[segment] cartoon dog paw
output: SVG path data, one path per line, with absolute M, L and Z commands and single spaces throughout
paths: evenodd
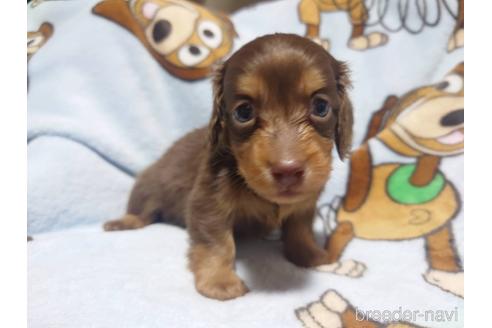
M 378 32 L 373 32 L 366 35 L 362 35 L 349 40 L 348 45 L 351 49 L 361 51 L 382 46 L 388 42 L 388 37 L 386 34 Z
M 462 28 L 459 29 L 453 33 L 449 39 L 448 44 L 448 52 L 450 52 L 458 48 L 460 48 L 464 46 L 464 29 Z
M 318 209 L 318 215 L 321 220 L 325 232 L 327 236 L 331 234 L 335 229 L 337 225 L 337 213 L 341 205 L 342 201 L 341 197 L 335 196 L 331 203 L 321 205 Z
M 304 327 L 311 328 L 327 327 L 328 328 L 342 328 L 343 326 L 341 315 L 346 311 L 348 304 L 338 293 L 332 290 L 329 290 L 323 295 L 319 301 L 312 303 L 305 308 L 301 308 L 295 311 L 298 318 L 303 324 Z
M 444 290 L 452 293 L 462 298 L 464 297 L 464 272 L 449 272 L 438 270 L 430 270 L 423 275 L 424 279 L 430 284 L 438 287 Z
M 329 51 L 331 47 L 330 41 L 328 39 L 324 39 L 317 37 L 310 37 L 311 40 L 316 43 L 323 47 L 326 51 Z
M 314 269 L 321 272 L 327 272 L 336 274 L 353 278 L 357 278 L 361 277 L 364 273 L 366 269 L 366 265 L 360 262 L 352 260 L 347 260 L 343 261 L 338 261 L 334 263 L 330 264 L 320 265 Z
M 340 297 L 335 291 L 329 291 L 324 295 L 323 295 L 320 301 L 312 303 L 306 308 L 297 309 L 296 314 L 305 327 L 312 328 L 326 327 L 335 328 L 343 328 L 341 315 L 347 307 L 347 302 Z
M 32 0 L 30 4 L 31 8 L 34 8 L 41 4 L 44 0 Z

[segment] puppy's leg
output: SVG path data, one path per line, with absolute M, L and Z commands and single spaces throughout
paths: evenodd
M 194 275 L 196 288 L 198 292 L 207 297 L 220 300 L 226 300 L 235 298 L 244 295 L 248 290 L 246 286 L 234 271 L 235 247 L 232 230 L 227 230 L 220 233 L 217 231 L 202 231 L 202 237 L 206 237 L 207 241 L 204 240 L 192 243 L 189 253 L 189 266 Z
M 282 239 L 284 247 L 284 254 L 289 261 L 301 267 L 313 267 L 329 263 L 327 253 L 316 243 L 312 226 L 314 218 L 314 211 L 310 211 L 300 214 L 296 214 L 286 220 L 282 227 Z
M 142 228 L 153 223 L 155 219 L 154 217 L 159 209 L 156 200 L 150 199 L 144 199 L 140 194 L 139 188 L 135 188 L 131 194 L 126 215 L 119 219 L 106 222 L 103 227 L 105 231 L 129 230 Z
M 163 187 L 159 178 L 159 169 L 158 165 L 154 164 L 142 172 L 142 173 L 137 179 L 132 189 L 128 202 L 126 215 L 117 220 L 106 222 L 103 227 L 105 231 L 126 230 L 142 228 L 150 224 L 154 223 L 156 214 L 158 214 L 161 209 L 163 196 L 162 193 Z
M 109 221 L 105 223 L 103 227 L 105 231 L 111 231 L 126 230 L 137 229 L 142 228 L 154 222 L 151 216 L 144 214 L 143 215 L 125 214 L 121 219 Z

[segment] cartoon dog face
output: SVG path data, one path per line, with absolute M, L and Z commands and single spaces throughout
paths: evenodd
M 179 0 L 134 0 L 131 5 L 131 9 L 139 21 L 145 28 L 145 35 L 154 49 L 160 54 L 165 55 L 169 62 L 179 67 L 208 67 L 231 51 L 234 32 L 231 23 L 225 18 L 214 15 L 203 7 Z
M 430 86 L 426 86 L 412 91 L 403 97 L 388 119 L 386 125 L 390 127 L 393 133 L 413 149 L 424 154 L 440 156 L 448 156 L 462 153 L 464 148 L 464 65 L 463 62 L 454 68 L 445 78 L 442 82 Z
M 53 33 L 53 28 L 52 24 L 44 22 L 37 31 L 31 32 L 27 32 L 27 61 L 46 43 Z
M 187 80 L 195 80 L 204 78 L 208 75 L 213 64 L 223 58 L 232 50 L 233 40 L 236 35 L 233 25 L 227 17 L 219 14 L 215 14 L 200 6 L 184 0 L 131 0 L 127 3 L 123 0 L 106 0 L 101 2 L 94 7 L 93 12 L 120 24 L 126 28 L 136 36 L 167 71 L 180 78 Z

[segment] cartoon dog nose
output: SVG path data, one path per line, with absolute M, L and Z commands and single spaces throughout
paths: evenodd
M 281 187 L 286 188 L 292 187 L 300 183 L 304 176 L 304 166 L 301 162 L 293 160 L 289 160 L 285 161 L 282 161 L 272 165 L 271 172 L 272 175 L 275 180 Z
M 158 43 L 162 41 L 164 39 L 168 37 L 171 32 L 172 28 L 172 26 L 169 21 L 165 20 L 158 20 L 154 25 L 152 33 L 152 36 L 155 42 Z
M 463 109 L 459 109 L 451 112 L 442 117 L 440 122 L 442 126 L 452 126 L 459 125 L 464 123 L 464 111 Z

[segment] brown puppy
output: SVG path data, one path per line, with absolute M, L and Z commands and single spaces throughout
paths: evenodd
M 105 223 L 105 230 L 135 229 L 153 223 L 159 217 L 186 225 L 190 236 L 189 267 L 194 274 L 196 289 L 205 296 L 222 300 L 238 297 L 246 293 L 247 289 L 234 270 L 235 246 L 233 233 L 265 235 L 276 227 L 281 227 L 285 256 L 295 264 L 304 267 L 317 266 L 328 262 L 327 254 L 314 240 L 312 225 L 317 200 L 330 174 L 333 142 L 337 145 L 340 156 L 344 157 L 350 146 L 352 130 L 352 107 L 345 91 L 349 84 L 345 65 L 337 61 L 320 46 L 304 37 L 285 34 L 276 34 L 259 38 L 245 45 L 217 69 L 213 83 L 214 89 L 213 113 L 209 126 L 194 131 L 182 138 L 158 161 L 142 173 L 138 179 L 130 197 L 127 214 L 122 219 Z

